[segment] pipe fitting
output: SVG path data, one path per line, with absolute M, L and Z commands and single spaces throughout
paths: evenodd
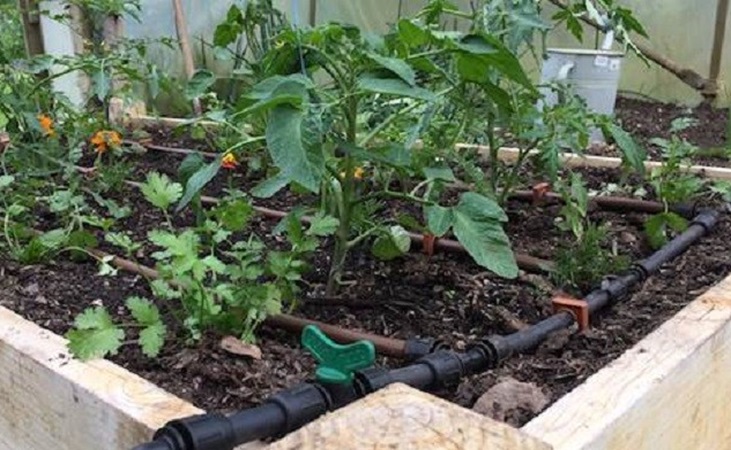
M 433 379 L 431 388 L 436 389 L 449 387 L 458 384 L 461 378 L 465 373 L 464 367 L 461 359 L 456 352 L 448 351 L 441 351 L 427 355 L 419 360 L 414 364 L 426 365 L 432 373 Z
M 494 368 L 498 367 L 500 363 L 508 358 L 513 354 L 513 350 L 504 337 L 499 335 L 490 335 L 468 345 L 468 350 L 479 348 L 484 352 L 488 368 Z
M 269 403 L 276 404 L 283 412 L 285 419 L 281 434 L 285 434 L 297 429 L 329 411 L 333 406 L 333 402 L 327 390 L 316 384 L 304 383 L 280 392 L 267 399 L 265 403 Z
M 404 358 L 408 361 L 414 361 L 427 355 L 442 350 L 448 350 L 449 346 L 444 341 L 433 338 L 414 338 L 406 340 L 404 347 Z
M 714 228 L 721 214 L 717 210 L 709 209 L 704 209 L 699 212 L 696 216 L 691 223 L 691 225 L 698 225 L 703 227 L 706 233 Z

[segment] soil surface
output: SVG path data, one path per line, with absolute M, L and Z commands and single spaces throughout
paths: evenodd
M 512 333 L 551 314 L 550 297 L 555 288 L 545 275 L 522 273 L 517 280 L 500 280 L 472 262 L 467 255 L 437 253 L 430 257 L 416 251 L 390 263 L 373 259 L 367 248 L 352 252 L 344 279 L 350 283 L 337 301 L 322 297 L 329 261 L 326 244 L 315 256 L 303 285 L 303 300 L 294 313 L 300 316 L 396 338 L 425 336 L 440 337 L 457 349 L 484 335 Z M 648 281 L 621 304 L 599 315 L 586 333 L 565 332 L 551 338 L 533 353 L 514 357 L 497 369 L 464 381 L 458 388 L 439 394 L 464 406 L 471 406 L 478 397 L 504 376 L 536 384 L 553 402 L 626 350 L 705 290 L 731 272 L 731 260 L 727 259 L 731 221 L 725 217 L 714 232 Z M 112 360 L 207 410 L 229 411 L 253 406 L 264 397 L 312 376 L 314 360 L 299 348 L 297 337 L 266 327 L 260 328 L 258 344 L 263 353 L 259 360 L 229 354 L 219 347 L 220 336 L 207 335 L 197 344 L 187 344 L 182 328 L 164 303 L 160 304 L 173 333 L 181 337 L 167 344 L 161 356 L 154 360 L 144 357 L 136 347 L 125 347 Z M 98 267 L 92 262 L 69 262 L 61 258 L 44 265 L 22 267 L 0 257 L 0 304 L 61 335 L 69 329 L 75 315 L 87 307 L 102 304 L 124 318 L 123 302 L 131 294 L 152 298 L 146 281 L 142 277 L 121 273 L 114 278 L 97 276 Z M 517 251 L 551 260 L 568 236 L 555 227 L 558 206 L 536 207 L 512 202 L 507 208 L 510 221 L 506 229 Z M 592 221 L 610 224 L 609 243 L 621 253 L 635 260 L 650 253 L 641 228 L 646 216 L 635 212 L 622 214 L 596 210 L 591 213 Z M 145 202 L 135 188 L 124 188 L 111 197 L 134 206 L 134 214 L 117 224 L 118 229 L 129 230 L 138 241 L 166 220 Z M 182 156 L 151 152 L 140 157 L 131 177 L 137 178 L 154 169 L 174 175 Z M 229 185 L 253 185 L 245 166 L 215 179 L 205 194 L 218 195 Z M 620 179 L 618 171 L 585 170 L 590 187 L 597 189 Z M 257 217 L 247 231 L 276 246 L 279 238 L 271 234 L 272 221 Z M 287 209 L 304 200 L 286 191 L 259 205 Z M 520 427 L 539 411 L 516 411 L 505 418 L 510 423 Z M 144 247 L 134 257 L 140 262 L 151 266 L 150 248 Z M 174 218 L 177 228 L 191 225 L 190 214 Z M 395 368 L 402 362 L 381 358 L 378 362 Z M 105 244 L 108 251 L 119 251 Z
M 731 143 L 728 142 L 729 112 L 727 108 L 717 108 L 704 104 L 691 108 L 665 103 L 619 96 L 615 108 L 616 116 L 625 130 L 629 132 L 647 152 L 650 159 L 663 160 L 661 148 L 650 141 L 656 138 L 669 139 L 673 136 L 672 125 L 674 120 L 682 118 L 694 119 L 695 123 L 682 131 L 677 132 L 677 136 L 700 148 L 700 154 L 692 161 L 696 164 L 730 167 L 731 163 Z M 611 156 L 618 156 L 617 150 L 612 146 L 595 146 L 588 153 Z

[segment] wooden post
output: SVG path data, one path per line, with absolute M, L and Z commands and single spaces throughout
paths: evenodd
M 720 73 L 726 27 L 729 10 L 729 0 L 717 0 L 716 20 L 714 32 L 714 37 L 710 63 L 709 76 L 712 86 L 708 87 L 709 92 L 707 96 L 711 99 L 716 97 L 718 92 L 719 78 Z
M 310 0 L 309 7 L 309 24 L 311 27 L 315 27 L 317 23 L 316 24 L 317 18 L 317 1 L 319 0 Z
M 181 0 L 172 0 L 174 12 L 176 30 L 179 43 L 183 57 L 185 71 L 187 79 L 191 79 L 195 72 L 195 68 L 192 50 L 190 45 L 186 19 Z M 193 106 L 195 114 L 199 116 L 202 114 L 202 109 L 200 99 L 196 98 L 193 101 Z
M 21 13 L 21 18 L 23 26 L 23 32 L 26 52 L 29 57 L 44 53 L 43 36 L 39 17 L 38 2 L 35 0 L 18 0 L 17 4 L 18 8 Z

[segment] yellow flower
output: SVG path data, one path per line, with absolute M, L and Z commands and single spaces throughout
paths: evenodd
M 235 169 L 238 164 L 234 154 L 232 153 L 227 153 L 222 159 L 221 163 L 221 167 L 227 169 L 231 169 L 229 170 Z
M 353 172 L 353 178 L 357 180 L 361 180 L 362 179 L 365 172 L 365 170 L 361 167 L 356 167 Z M 340 176 L 341 178 L 345 178 L 345 172 L 340 172 Z
M 55 136 L 55 130 L 53 129 L 54 125 L 53 120 L 48 116 L 44 114 L 39 114 L 37 117 L 39 124 L 45 135 L 51 137 Z
M 101 130 L 94 134 L 90 141 L 92 145 L 96 148 L 96 152 L 100 154 L 104 153 L 109 149 L 114 149 L 118 148 L 121 144 L 122 140 L 121 136 L 118 132 L 114 131 L 105 130 Z

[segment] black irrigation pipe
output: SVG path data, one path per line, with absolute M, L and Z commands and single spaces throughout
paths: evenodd
M 562 310 L 544 320 L 515 333 L 504 336 L 489 336 L 471 344 L 465 352 L 440 350 L 430 354 L 405 367 L 394 369 L 375 367 L 355 372 L 352 381 L 341 384 L 317 382 L 303 383 L 269 397 L 262 405 L 226 416 L 217 413 L 205 414 L 171 421 L 155 433 L 153 441 L 137 446 L 132 450 L 230 450 L 239 445 L 256 440 L 282 436 L 297 429 L 324 414 L 353 402 L 390 384 L 400 382 L 421 390 L 432 391 L 456 385 L 461 378 L 497 367 L 501 362 L 513 355 L 529 351 L 546 339 L 550 334 L 582 321 L 578 314 Z M 635 263 L 623 276 L 607 277 L 602 285 L 577 303 L 583 303 L 585 312 L 592 314 L 624 298 L 635 285 L 643 282 L 663 265 L 681 254 L 717 224 L 720 214 L 717 210 L 707 210 L 699 213 L 684 232 L 647 258 Z

